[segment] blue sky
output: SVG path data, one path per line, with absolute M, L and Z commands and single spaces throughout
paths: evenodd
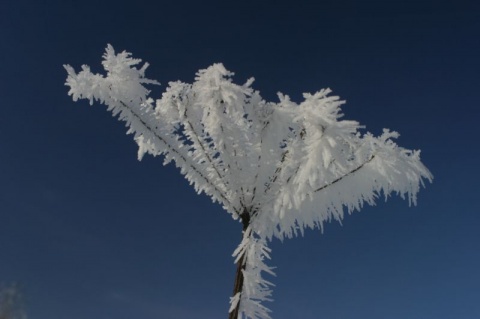
M 87 102 L 73 103 L 66 93 L 64 63 L 78 68 L 85 63 L 100 72 L 100 60 L 107 42 L 119 50 L 126 50 L 151 64 L 147 74 L 163 83 L 177 79 L 191 83 L 197 70 L 222 61 L 240 83 L 252 76 L 256 77 L 255 88 L 271 101 L 279 90 L 298 101 L 303 93 L 329 87 L 348 102 L 343 108 L 346 118 L 358 120 L 376 135 L 385 127 L 400 132 L 399 145 L 422 150 L 422 160 L 436 177 L 433 183 L 419 193 L 419 206 L 408 208 L 408 203 L 394 197 L 347 217 L 342 224 L 327 224 L 324 233 L 309 230 L 304 237 L 282 242 L 274 241 L 271 265 L 277 266 L 273 302 L 269 305 L 275 318 L 386 319 L 468 319 L 480 317 L 480 247 L 478 190 L 479 132 L 480 6 L 471 1 L 370 1 L 212 2 L 36 1 L 14 1 L 0 3 L 0 92 L 2 99 L 0 126 L 0 282 L 19 282 L 23 287 L 28 315 L 34 319 L 226 318 L 235 269 L 231 255 L 240 239 L 241 226 L 204 196 L 197 196 L 173 166 L 162 167 L 160 159 L 146 156 L 142 162 L 136 161 L 136 146 L 122 124 L 113 119 L 101 105 L 89 106 Z M 153 90 L 153 97 L 161 95 L 164 85 Z

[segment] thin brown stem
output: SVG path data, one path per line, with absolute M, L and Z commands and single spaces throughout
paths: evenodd
M 323 186 L 318 188 L 314 190 L 314 192 L 318 192 L 328 187 L 353 174 L 359 170 L 374 159 L 376 155 L 372 155 L 367 161 L 363 163 L 359 166 L 346 174 Z
M 234 286 L 233 295 L 234 296 L 238 293 L 242 293 L 244 279 L 243 275 L 243 271 L 245 269 L 245 265 L 244 261 L 245 259 L 245 255 L 243 255 L 240 259 L 237 264 L 237 268 L 236 273 Z M 239 299 L 235 308 L 232 312 L 229 313 L 229 319 L 238 319 L 239 312 L 240 306 L 240 301 Z
M 233 296 L 236 296 L 239 292 L 241 295 L 243 288 L 244 279 L 243 272 L 244 269 L 245 271 L 246 257 L 244 253 L 239 260 L 237 264 L 237 268 L 235 277 L 233 293 Z M 243 228 L 242 232 L 244 235 L 250 223 L 250 214 L 246 208 L 240 216 L 242 221 Z M 240 307 L 240 300 L 236 303 L 236 307 L 229 313 L 229 319 L 238 319 Z

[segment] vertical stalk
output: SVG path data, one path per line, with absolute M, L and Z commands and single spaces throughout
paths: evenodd
M 244 279 L 242 270 L 246 268 L 245 267 L 244 261 L 245 255 L 243 255 L 240 259 L 237 264 L 237 268 L 233 292 L 234 297 L 237 293 L 241 293 L 243 288 L 243 283 Z M 229 313 L 229 319 L 238 319 L 238 317 L 240 306 L 240 301 L 238 301 L 237 305 L 233 311 Z
M 237 267 L 234 284 L 233 295 L 234 297 L 238 293 L 242 293 L 244 280 L 243 272 L 241 271 L 245 269 L 246 262 L 245 258 L 247 257 L 243 254 L 237 263 Z M 245 209 L 240 216 L 243 224 L 242 234 L 244 234 L 250 223 L 250 215 L 247 209 Z M 236 306 L 233 311 L 229 313 L 229 319 L 238 319 L 239 312 L 241 300 L 239 300 Z

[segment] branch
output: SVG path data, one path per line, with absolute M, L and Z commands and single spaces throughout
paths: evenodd
M 183 161 L 187 165 L 191 167 L 191 169 L 209 184 L 218 194 L 225 206 L 230 206 L 235 212 L 239 216 L 240 214 L 238 210 L 233 206 L 222 192 L 203 174 L 200 171 L 197 167 L 195 167 L 193 163 L 189 164 L 188 163 L 187 159 L 179 150 L 169 143 L 162 137 L 155 132 L 153 128 L 148 125 L 144 120 L 122 101 L 118 101 L 124 108 L 128 109 L 133 116 L 142 124 L 147 128 L 147 130 L 153 134 L 155 138 L 156 138 L 168 148 L 170 152 L 177 154 Z
M 213 169 L 224 186 L 228 189 L 227 183 L 225 180 L 225 176 L 222 176 L 222 175 L 215 164 L 214 163 L 209 153 L 207 152 L 203 142 L 200 138 L 199 134 L 195 131 L 194 127 L 190 120 L 188 119 L 187 110 L 187 106 L 186 104 L 184 115 L 186 119 L 186 122 L 188 125 L 189 130 L 194 138 L 195 138 L 194 144 L 197 144 L 207 160 L 210 164 Z M 234 210 L 240 215 L 236 209 Z M 233 204 L 231 204 L 232 206 L 233 208 Z
M 211 165 L 216 174 L 224 186 L 228 189 L 226 176 L 221 174 L 210 155 L 207 151 L 207 149 L 204 145 L 204 143 L 201 139 L 199 135 L 196 131 L 192 123 L 188 118 L 187 111 L 187 106 L 185 106 L 185 110 L 184 114 L 186 121 L 184 121 L 188 124 L 185 129 L 189 131 L 194 139 L 192 142 L 194 142 L 194 145 L 198 145 L 198 149 L 202 151 L 204 156 Z M 225 142 L 224 147 L 223 154 L 220 150 L 219 155 L 224 163 L 226 163 L 228 171 L 229 173 L 231 170 L 230 163 L 226 162 L 225 158 L 221 155 L 228 152 Z M 238 193 L 242 194 L 238 196 L 244 197 L 242 189 L 238 189 L 238 185 L 235 190 Z M 224 130 L 223 127 L 220 123 L 220 127 L 223 133 Z M 229 180 L 230 189 L 233 186 Z M 237 168 L 238 168 L 238 162 L 236 164 Z M 241 206 L 244 205 L 240 202 Z M 235 148 L 233 151 L 236 152 Z M 232 207 L 234 206 L 232 203 Z
M 287 150 L 283 152 L 281 158 L 277 167 L 274 173 L 274 174 L 268 183 L 264 191 L 265 195 L 269 191 L 273 183 L 275 183 L 278 178 L 279 175 L 282 170 L 283 166 L 282 164 L 284 163 L 289 151 Z
M 375 155 L 372 155 L 367 161 L 363 163 L 359 166 L 346 174 L 340 177 L 339 177 L 330 183 L 327 184 L 315 190 L 314 191 L 314 192 L 318 192 L 338 182 L 348 176 L 353 174 L 359 170 L 365 165 L 370 162 L 375 158 Z
M 221 175 L 216 166 L 215 166 L 211 157 L 207 152 L 204 146 L 202 141 L 200 141 L 200 138 L 194 129 L 192 123 L 188 120 L 187 119 L 187 123 L 189 126 L 191 131 L 195 137 L 196 141 L 200 147 L 208 161 L 212 166 L 217 175 L 224 185 L 226 187 L 228 186 L 224 180 L 225 177 Z

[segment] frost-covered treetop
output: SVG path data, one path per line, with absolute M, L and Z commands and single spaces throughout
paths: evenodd
M 345 103 L 336 96 L 330 95 L 331 89 L 323 89 L 313 94 L 305 93 L 303 102 L 297 103 L 278 92 L 279 102 L 267 102 L 252 87 L 253 77 L 241 86 L 232 82 L 233 73 L 218 63 L 197 72 L 194 83 L 171 82 L 160 99 L 152 100 L 145 85 L 159 83 L 144 76 L 148 63 L 137 69 L 141 60 L 132 58 L 128 52 L 115 53 L 109 44 L 103 57 L 103 64 L 106 74 L 93 74 L 85 64 L 78 74 L 67 64 L 69 94 L 75 100 L 86 99 L 103 103 L 113 115 L 124 121 L 138 146 L 138 159 L 147 154 L 164 156 L 164 165 L 172 161 L 199 193 L 203 192 L 219 203 L 236 219 L 241 219 L 245 226 L 244 239 L 236 252 L 237 260 L 242 262 L 244 279 L 242 292 L 234 296 L 231 309 L 240 308 L 239 313 L 249 318 L 269 318 L 268 311 L 260 302 L 269 299 L 268 283 L 259 276 L 261 271 L 272 271 L 262 262 L 269 252 L 265 242 L 275 237 L 281 239 L 304 233 L 305 228 L 323 228 L 323 222 L 333 219 L 341 220 L 345 213 L 360 209 L 364 203 L 372 204 L 381 195 L 386 197 L 393 192 L 415 204 L 417 194 L 424 180 L 432 181 L 432 176 L 420 160 L 420 152 L 399 147 L 394 141 L 399 134 L 385 129 L 379 137 L 361 132 L 362 126 L 357 122 L 342 119 L 341 105 Z

